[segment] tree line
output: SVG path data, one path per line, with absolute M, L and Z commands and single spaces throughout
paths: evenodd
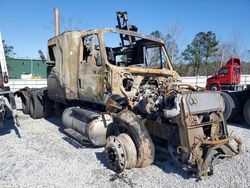
M 215 33 L 212 31 L 203 32 L 198 32 L 194 37 L 191 43 L 187 45 L 185 49 L 181 51 L 178 43 L 181 31 L 180 27 L 175 24 L 170 27 L 165 36 L 159 31 L 157 30 L 151 33 L 152 36 L 162 39 L 164 42 L 170 59 L 176 71 L 182 76 L 195 76 L 199 75 L 202 76 L 206 76 L 213 75 L 222 65 L 228 61 L 231 57 L 236 56 L 240 57 L 243 67 L 243 74 L 250 74 L 250 65 L 246 62 L 244 62 L 241 56 L 242 53 L 249 54 L 249 50 L 244 52 L 243 51 L 239 34 L 235 33 L 231 38 L 233 39 L 229 42 L 223 42 L 218 40 Z

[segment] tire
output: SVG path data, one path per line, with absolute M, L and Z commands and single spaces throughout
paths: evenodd
M 123 133 L 125 133 L 129 135 L 133 141 L 135 145 L 137 152 L 137 158 L 136 167 L 142 167 L 147 166 L 153 163 L 155 154 L 155 150 L 154 145 L 147 130 L 144 125 L 142 121 L 132 112 L 128 110 L 122 110 L 121 112 L 116 115 L 113 119 L 113 125 L 112 123 L 110 128 L 109 126 L 107 133 L 109 137 L 111 135 L 118 136 Z
M 33 92 L 31 93 L 30 102 L 30 107 L 29 109 L 30 113 L 30 117 L 34 119 L 39 119 L 43 117 L 43 109 L 42 98 L 38 96 L 37 92 Z
M 220 90 L 219 86 L 216 84 L 212 84 L 209 89 L 212 91 L 216 91 Z
M 61 118 L 63 113 L 65 109 L 66 108 L 64 104 L 57 102 L 55 102 L 54 107 L 54 111 L 57 117 Z
M 227 93 L 223 92 L 221 93 L 224 99 L 225 105 L 224 116 L 225 120 L 228 120 L 231 115 L 234 104 L 233 105 L 233 100 Z
M 233 100 L 234 105 L 234 109 L 233 107 L 231 115 L 229 118 L 231 120 L 232 118 L 236 118 L 236 116 L 238 116 L 240 109 L 240 103 L 241 105 L 239 98 L 240 97 L 236 95 L 238 94 L 234 92 L 228 92 L 228 93 Z
M 22 101 L 22 112 L 25 114 L 29 114 L 30 102 L 29 98 L 27 98 L 25 97 Z
M 234 117 L 239 113 L 240 107 L 240 103 L 238 98 L 235 93 L 231 92 L 233 93 L 227 92 L 229 93 L 223 92 L 221 92 L 222 97 L 223 96 L 225 103 L 225 109 L 224 114 L 225 120 L 233 120 Z
M 44 106 L 43 117 L 46 118 L 52 117 L 54 114 L 54 110 L 53 105 L 54 107 L 54 102 L 47 97 L 49 96 L 45 96 L 44 99 Z
M 248 125 L 250 125 L 250 100 L 249 98 L 243 108 L 243 115 L 245 120 Z

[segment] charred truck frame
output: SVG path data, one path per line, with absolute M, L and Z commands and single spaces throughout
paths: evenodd
M 32 118 L 49 117 L 53 111 L 61 115 L 65 131 L 81 141 L 87 140 L 95 146 L 105 146 L 105 154 L 109 167 L 118 173 L 126 169 L 130 169 L 134 167 L 143 167 L 153 163 L 155 155 L 155 148 L 167 149 L 176 162 L 186 169 L 202 175 L 210 175 L 213 171 L 213 165 L 216 159 L 230 157 L 241 152 L 241 142 L 237 137 L 229 135 L 223 114 L 224 110 L 224 102 L 220 92 L 204 91 L 198 91 L 199 89 L 189 84 L 181 82 L 178 74 L 174 71 L 170 61 L 163 41 L 137 32 L 137 27 L 129 25 L 126 12 L 117 12 L 118 26 L 114 29 L 110 28 L 82 31 L 69 31 L 59 34 L 59 22 L 56 21 L 56 36 L 48 41 L 48 61 L 42 56 L 47 66 L 47 88 L 39 89 L 22 89 L 17 93 L 22 99 L 25 113 L 29 113 Z M 58 13 L 56 9 L 56 20 L 58 20 Z

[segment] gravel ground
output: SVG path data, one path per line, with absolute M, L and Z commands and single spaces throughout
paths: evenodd
M 0 158 L 0 187 L 114 187 L 209 187 L 250 187 L 250 128 L 244 125 L 229 125 L 229 131 L 240 137 L 243 141 L 244 153 L 223 162 L 215 166 L 215 171 L 213 176 L 209 177 L 195 178 L 191 177 L 185 172 L 178 167 L 174 165 L 172 159 L 168 156 L 159 158 L 153 165 L 140 169 L 127 170 L 123 174 L 119 175 L 108 169 L 107 169 L 104 157 L 103 148 L 92 148 L 87 145 L 80 145 L 60 131 L 61 120 L 57 118 L 33 120 L 29 116 L 24 115 L 19 109 L 18 113 L 21 126 L 17 128 L 14 127 L 10 119 L 5 122 L 6 128 L 0 132 L 0 143 L 1 147 Z M 17 107 L 20 108 L 20 100 Z

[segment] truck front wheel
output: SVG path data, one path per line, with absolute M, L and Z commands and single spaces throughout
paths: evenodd
M 213 84 L 210 86 L 210 90 L 215 91 L 220 90 L 219 86 L 217 84 Z
M 113 118 L 113 122 L 108 129 L 107 135 L 108 137 L 105 146 L 105 156 L 110 168 L 118 173 L 124 170 L 125 168 L 130 169 L 135 166 L 138 167 L 143 167 L 152 164 L 154 160 L 155 150 L 154 145 L 146 128 L 141 120 L 132 112 L 128 110 L 123 110 Z M 136 163 L 133 157 L 136 152 Z M 127 158 L 125 153 L 130 153 Z M 137 149 L 134 152 L 134 146 Z M 124 160 L 122 156 L 126 156 Z M 116 161 L 117 158 L 120 161 Z

